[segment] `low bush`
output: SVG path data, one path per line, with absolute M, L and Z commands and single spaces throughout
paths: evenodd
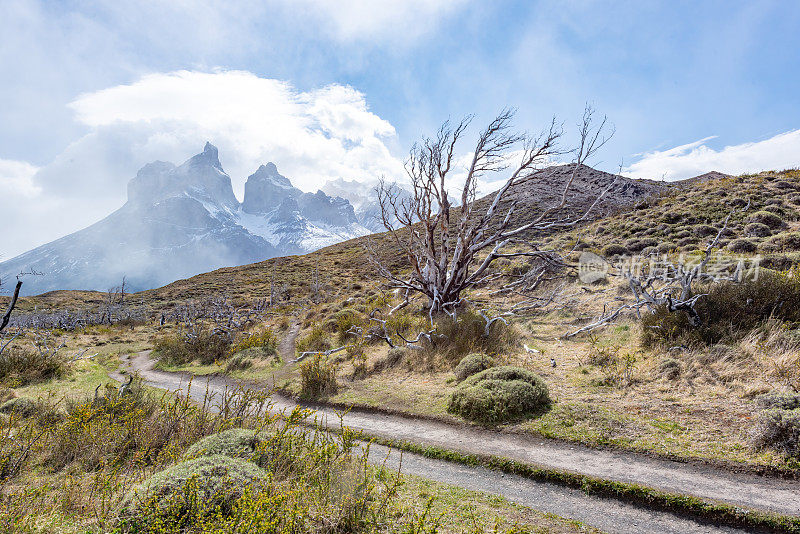
M 436 321 L 436 330 L 430 343 L 426 342 L 422 351 L 414 351 L 416 357 L 427 357 L 432 360 L 436 358 L 441 359 L 447 368 L 451 369 L 467 354 L 477 352 L 488 354 L 499 354 L 517 342 L 519 335 L 513 327 L 500 321 L 494 322 L 487 335 L 485 330 L 487 322 L 479 314 L 468 309 L 459 312 L 455 320 L 448 315 L 440 316 Z
M 645 313 L 642 317 L 642 340 L 645 345 L 664 343 L 671 345 L 714 344 L 738 339 L 771 318 L 781 321 L 800 322 L 800 278 L 797 273 L 774 273 L 762 269 L 757 279 L 740 282 L 721 282 L 697 288 L 697 292 L 706 294 L 697 301 L 695 308 L 703 323 L 698 327 L 691 326 L 687 315 L 684 311 L 670 312 L 665 305 L 659 307 L 655 313 Z
M 226 373 L 231 373 L 236 371 L 240 371 L 248 369 L 253 366 L 253 361 L 250 359 L 249 354 L 258 349 L 246 349 L 248 350 L 236 354 L 228 359 L 225 369 Z
M 155 474 L 135 489 L 124 505 L 125 531 L 138 532 L 146 529 L 152 531 L 155 525 L 177 528 L 190 517 L 192 524 L 207 515 L 230 514 L 236 501 L 243 496 L 248 489 L 258 488 L 260 484 L 268 482 L 269 474 L 254 464 L 240 459 L 222 455 L 210 455 L 182 462 Z
M 658 371 L 658 375 L 668 380 L 675 380 L 680 376 L 682 368 L 681 363 L 674 359 L 670 358 L 661 362 Z
M 758 247 L 757 247 L 756 243 L 746 239 L 733 239 L 727 246 L 728 250 L 735 253 L 755 253 Z
M 786 410 L 794 410 L 800 408 L 800 394 L 794 394 L 790 393 L 773 391 L 773 392 L 763 394 L 756 397 L 755 402 L 758 407 L 765 409 L 776 408 Z
M 31 417 L 37 413 L 37 403 L 32 399 L 25 397 L 19 397 L 8 400 L 1 405 L 0 406 L 0 413 L 18 416 L 19 417 Z
M 800 457 L 800 410 L 768 409 L 759 414 L 756 425 L 751 434 L 753 445 L 758 448 L 767 447 L 793 457 Z
M 337 339 L 343 343 L 353 336 L 349 333 L 353 328 L 363 326 L 364 321 L 359 313 L 354 308 L 345 308 L 335 313 L 332 319 L 333 330 L 337 335 Z
M 451 395 L 448 405 L 448 412 L 455 414 L 472 421 L 492 425 L 515 420 L 548 406 L 550 402 L 547 384 L 537 375 L 524 369 L 508 366 L 489 368 L 466 379 Z
M 263 440 L 255 430 L 244 428 L 233 428 L 204 437 L 189 447 L 184 455 L 185 459 L 193 459 L 202 456 L 222 455 L 250 460 Z
M 62 377 L 66 374 L 68 367 L 62 355 L 51 351 L 30 349 L 16 346 L 6 348 L 0 356 L 0 382 L 13 387 L 17 387 Z
M 336 370 L 332 362 L 326 356 L 317 354 L 310 357 L 300 365 L 301 390 L 301 397 L 308 399 L 315 399 L 335 393 L 338 388 L 336 377 Z
M 717 234 L 718 230 L 712 226 L 704 224 L 700 224 L 693 227 L 693 232 L 696 236 L 701 237 L 706 237 Z
M 157 339 L 154 344 L 154 351 L 161 361 L 169 365 L 184 365 L 196 360 L 205 365 L 223 360 L 228 356 L 231 345 L 231 341 L 226 335 L 214 333 L 211 329 L 206 327 L 190 334 L 185 333 L 163 336 Z
M 318 326 L 313 328 L 307 335 L 297 340 L 296 345 L 296 349 L 298 353 L 309 352 L 325 351 L 332 348 L 328 335 L 323 328 Z
M 386 366 L 390 368 L 394 367 L 401 363 L 405 356 L 407 351 L 406 349 L 396 347 L 390 349 L 387 354 L 386 359 Z
M 772 231 L 770 227 L 762 223 L 755 222 L 747 224 L 744 228 L 744 232 L 747 236 L 758 237 L 767 237 L 772 235 Z
M 785 226 L 785 224 L 781 217 L 769 211 L 759 211 L 750 216 L 749 221 L 751 223 L 761 223 L 773 230 L 779 229 Z
M 773 236 L 762 243 L 760 247 L 764 252 L 795 251 L 800 250 L 800 232 L 783 232 Z
M 474 353 L 466 356 L 460 361 L 454 370 L 455 378 L 460 382 L 473 375 L 490 368 L 495 365 L 495 360 L 492 358 L 482 353 Z
M 606 246 L 601 250 L 601 254 L 606 257 L 612 257 L 624 255 L 628 254 L 629 252 L 627 248 L 621 245 L 617 244 L 611 244 Z
M 275 354 L 278 346 L 277 336 L 271 328 L 265 328 L 251 335 L 243 337 L 230 346 L 229 351 L 231 355 L 250 349 L 258 349 L 266 355 Z

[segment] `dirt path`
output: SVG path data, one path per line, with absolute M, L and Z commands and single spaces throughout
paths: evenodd
M 353 410 L 344 415 L 343 422 L 346 426 L 377 436 L 442 447 L 467 453 L 495 455 L 551 468 L 566 470 L 604 479 L 640 484 L 674 493 L 685 494 L 735 505 L 793 515 L 800 515 L 800 482 L 746 474 L 738 474 L 704 466 L 667 461 L 630 453 L 592 449 L 528 436 L 496 432 L 468 426 L 457 426 L 439 422 L 395 415 L 381 414 L 358 410 Z M 188 374 L 162 372 L 153 369 L 154 363 L 146 350 L 128 361 L 130 369 L 139 373 L 148 384 L 164 389 L 177 390 L 185 386 L 190 378 Z M 211 391 L 221 393 L 226 389 L 238 385 L 236 381 L 225 377 L 215 376 L 203 381 L 195 379 L 192 396 L 203 397 L 206 384 Z M 320 418 L 338 426 L 339 418 L 335 411 L 329 408 L 314 408 Z M 277 409 L 291 408 L 297 405 L 296 401 L 275 395 L 274 399 Z
M 385 461 L 387 466 L 396 468 L 402 460 L 402 472 L 477 491 L 503 496 L 516 503 L 541 511 L 576 520 L 608 532 L 626 534 L 639 534 L 643 532 L 656 532 L 669 534 L 690 533 L 735 533 L 747 531 L 703 523 L 668 513 L 649 510 L 624 502 L 587 495 L 577 490 L 478 467 L 471 467 L 445 461 L 426 458 L 419 455 L 372 444 L 370 458 L 375 464 Z M 429 423 L 408 419 L 362 413 L 355 420 L 350 413 L 344 419 L 345 424 L 354 428 L 363 428 L 370 432 L 414 441 L 425 442 L 414 438 L 426 435 L 432 429 L 425 427 Z M 148 385 L 173 391 L 183 389 L 191 378 L 188 374 L 164 372 L 153 369 L 154 361 L 149 358 L 149 350 L 128 359 L 129 370 L 139 373 Z M 189 395 L 201 401 L 207 388 L 214 394 L 221 394 L 238 383 L 224 377 L 214 376 L 203 382 L 196 379 Z M 338 417 L 330 410 L 317 410 L 320 417 L 331 420 L 331 424 L 338 427 Z M 276 397 L 276 409 L 292 408 L 296 405 L 292 400 Z M 374 416 L 373 425 L 358 425 Z M 405 428 L 399 435 L 392 432 L 396 428 Z M 118 372 L 111 375 L 119 380 L 124 378 Z M 442 439 L 442 429 L 438 429 L 436 439 Z M 469 442 L 469 437 L 461 437 L 460 443 Z M 467 430 L 454 427 L 449 428 L 456 432 Z M 376 430 L 384 425 L 382 432 Z M 481 442 L 475 442 L 479 449 Z M 474 450 L 467 446 L 464 450 Z

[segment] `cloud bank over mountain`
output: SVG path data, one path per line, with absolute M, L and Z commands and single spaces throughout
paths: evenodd
M 81 95 L 70 104 L 76 119 L 89 131 L 41 169 L 26 163 L 0 159 L 0 209 L 13 214 L 18 232 L 3 244 L 5 258 L 87 225 L 109 213 L 111 207 L 125 202 L 125 185 L 138 168 L 153 160 L 176 161 L 209 139 L 220 148 L 236 194 L 241 198 L 246 177 L 264 161 L 276 161 L 300 190 L 315 191 L 328 181 L 340 178 L 369 182 L 382 175 L 395 180 L 403 176 L 402 162 L 393 154 L 399 151 L 394 126 L 370 111 L 365 95 L 349 86 L 332 84 L 310 91 L 299 91 L 287 82 L 259 77 L 249 72 L 224 70 L 206 72 L 184 71 L 148 75 L 132 83 Z M 37 223 L 56 210 L 62 216 L 61 222 L 48 233 Z M 20 210 L 14 197 L 27 194 L 26 210 Z
M 640 156 L 639 160 L 626 168 L 624 172 L 628 175 L 639 178 L 663 178 L 668 181 L 689 178 L 714 170 L 733 175 L 770 170 L 800 167 L 800 130 L 793 130 L 756 142 L 750 142 L 729 146 L 716 150 L 707 144 L 714 136 L 666 150 L 648 152 Z

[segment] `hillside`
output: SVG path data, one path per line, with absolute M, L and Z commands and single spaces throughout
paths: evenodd
M 359 223 L 353 208 L 347 200 L 318 192 L 306 193 L 294 187 L 288 179 L 280 174 L 273 163 L 264 164 L 246 180 L 244 201 L 240 203 L 234 195 L 230 178 L 223 169 L 215 147 L 207 142 L 204 150 L 179 166 L 158 161 L 145 165 L 128 184 L 128 201 L 111 215 L 87 228 L 31 250 L 0 264 L 0 279 L 9 279 L 21 272 L 35 271 L 42 275 L 28 278 L 23 290 L 27 295 L 62 289 L 87 289 L 104 291 L 126 279 L 129 290 L 135 291 L 157 287 L 175 280 L 225 266 L 242 265 L 272 257 L 307 252 L 371 232 Z

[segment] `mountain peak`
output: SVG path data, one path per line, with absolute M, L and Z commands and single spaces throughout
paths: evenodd
M 209 165 L 223 172 L 218 155 L 218 149 L 209 142 L 205 143 L 203 151 L 189 159 L 187 163 L 191 165 Z

